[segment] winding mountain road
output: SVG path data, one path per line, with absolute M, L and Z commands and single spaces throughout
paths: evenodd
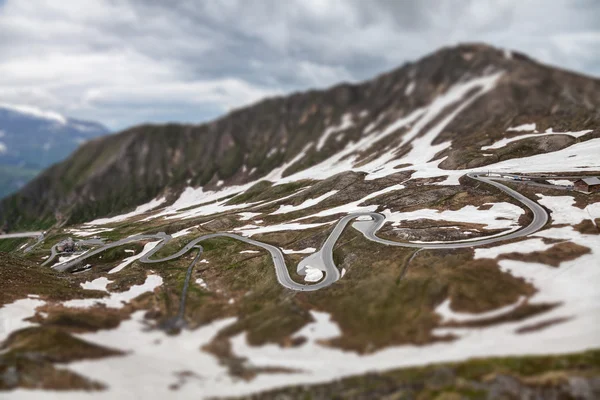
M 37 241 L 23 250 L 25 254 L 30 251 L 41 242 L 44 238 L 45 232 L 41 231 L 33 231 L 29 232 L 20 232 L 4 234 L 0 234 L 0 239 L 6 239 L 25 238 L 29 238 L 33 237 L 38 239 Z
M 446 249 L 465 248 L 491 244 L 498 242 L 526 236 L 539 230 L 548 222 L 548 216 L 543 207 L 523 195 L 508 187 L 491 179 L 483 174 L 468 173 L 469 178 L 494 186 L 524 204 L 533 214 L 533 219 L 529 225 L 518 230 L 503 234 L 481 238 L 450 242 L 432 243 L 397 242 L 377 237 L 376 232 L 385 224 L 385 216 L 375 212 L 362 212 L 348 214 L 339 220 L 321 248 L 316 252 L 302 260 L 297 267 L 298 274 L 305 275 L 307 267 L 317 268 L 325 272 L 325 277 L 319 282 L 312 284 L 304 284 L 294 281 L 290 275 L 281 249 L 276 246 L 231 233 L 213 233 L 197 237 L 186 244 L 183 248 L 171 255 L 160 258 L 152 257 L 173 239 L 164 232 L 131 236 L 89 251 L 82 255 L 66 262 L 55 265 L 51 268 L 61 271 L 67 271 L 71 270 L 84 260 L 111 248 L 134 242 L 149 240 L 156 240 L 160 241 L 156 246 L 139 258 L 139 262 L 148 264 L 165 262 L 181 257 L 193 248 L 198 248 L 201 254 L 203 248 L 198 244 L 205 240 L 221 237 L 230 238 L 263 248 L 270 253 L 273 261 L 278 282 L 286 288 L 297 291 L 315 291 L 328 286 L 340 279 L 340 273 L 333 260 L 333 248 L 349 222 L 359 217 L 370 217 L 370 220 L 362 220 L 354 222 L 353 226 L 363 234 L 369 240 L 384 245 L 425 249 Z M 57 255 L 54 245 L 51 255 L 43 265 L 49 264 Z M 93 244 L 88 241 L 83 241 L 79 243 Z

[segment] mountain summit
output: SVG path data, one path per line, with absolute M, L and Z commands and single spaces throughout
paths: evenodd
M 67 160 L 51 167 L 16 194 L 2 202 L 1 215 L 9 228 L 42 225 L 47 228 L 57 222 L 81 222 L 125 211 L 156 198 L 172 203 L 188 188 L 202 187 L 204 191 L 291 176 L 318 179 L 349 170 L 372 173 L 379 167 L 414 169 L 414 165 L 438 160 L 436 167 L 447 170 L 481 167 L 508 160 L 562 149 L 575 142 L 599 136 L 600 80 L 542 65 L 521 54 L 482 45 L 461 45 L 442 49 L 420 60 L 360 84 L 341 84 L 325 90 L 316 90 L 268 99 L 231 113 L 210 123 L 198 125 L 140 125 L 119 133 L 86 142 Z M 535 132 L 565 132 L 591 130 L 584 135 L 543 135 L 484 152 L 480 149 L 513 135 L 509 128 L 527 123 L 536 120 Z M 316 172 L 315 166 L 327 166 L 326 171 Z

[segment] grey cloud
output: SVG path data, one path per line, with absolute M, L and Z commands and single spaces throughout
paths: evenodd
M 593 0 L 496 0 L 446 1 L 346 0 L 265 0 L 261 1 L 227 0 L 216 1 L 104 0 L 50 2 L 7 0 L 0 9 L 0 100 L 49 108 L 79 117 L 95 118 L 119 128 L 138 122 L 174 120 L 200 121 L 268 95 L 331 85 L 342 80 L 351 81 L 366 79 L 429 53 L 442 46 L 467 41 L 480 41 L 525 52 L 545 62 L 594 75 L 600 75 L 600 2 Z

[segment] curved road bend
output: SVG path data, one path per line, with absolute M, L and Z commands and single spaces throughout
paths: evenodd
M 439 243 L 402 243 L 380 238 L 374 234 L 383 226 L 385 219 L 382 215 L 374 213 L 370 213 L 376 223 L 370 224 L 362 224 L 363 220 L 355 224 L 357 229 L 361 231 L 367 239 L 383 244 L 395 246 L 413 247 L 429 249 L 466 248 L 490 244 L 498 242 L 526 236 L 539 230 L 548 222 L 548 215 L 543 207 L 534 201 L 506 186 L 502 184 L 481 176 L 475 173 L 466 174 L 471 178 L 491 185 L 496 187 L 522 203 L 533 212 L 533 220 L 528 226 L 504 235 L 497 236 L 478 239 Z
M 31 237 L 39 239 L 33 244 L 24 249 L 23 253 L 27 253 L 30 251 L 41 242 L 44 238 L 44 231 L 33 231 L 31 232 L 20 232 L 4 234 L 0 234 L 0 239 L 26 238 L 30 238 Z
M 155 234 L 138 235 L 122 239 L 86 253 L 72 260 L 52 267 L 60 271 L 67 271 L 82 261 L 105 250 L 125 244 L 142 240 L 160 239 L 159 244 L 138 260 L 143 263 L 160 263 L 178 258 L 196 246 L 202 241 L 213 238 L 225 237 L 237 240 L 263 248 L 269 252 L 273 260 L 277 279 L 280 284 L 289 289 L 299 291 L 315 291 L 332 284 L 340 279 L 340 273 L 333 260 L 333 247 L 350 221 L 360 216 L 369 216 L 372 220 L 355 222 L 353 227 L 362 232 L 367 239 L 382 244 L 392 246 L 431 249 L 466 248 L 490 244 L 502 241 L 526 236 L 542 228 L 548 222 L 548 216 L 546 212 L 540 205 L 526 197 L 502 184 L 475 173 L 468 173 L 468 177 L 494 186 L 521 202 L 533 212 L 533 220 L 529 225 L 521 229 L 502 235 L 472 240 L 438 243 L 416 243 L 410 242 L 402 243 L 376 237 L 376 232 L 385 224 L 385 216 L 374 212 L 363 212 L 348 214 L 339 220 L 321 248 L 315 253 L 302 260 L 296 268 L 299 273 L 304 273 L 307 266 L 319 269 L 325 272 L 325 276 L 320 282 L 309 285 L 298 283 L 291 278 L 286 265 L 282 251 L 278 247 L 245 237 L 229 233 L 216 233 L 204 235 L 196 238 L 187 243 L 182 249 L 171 255 L 153 260 L 152 256 L 168 243 L 173 237 L 163 232 Z M 53 254 L 44 264 L 49 263 L 56 255 L 53 247 Z

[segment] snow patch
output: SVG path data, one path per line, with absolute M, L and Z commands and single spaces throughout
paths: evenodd
M 553 185 L 564 186 L 573 186 L 573 182 L 569 180 L 562 180 L 558 179 L 560 180 L 547 180 L 547 182 Z
M 81 308 L 87 308 L 96 305 L 103 305 L 110 308 L 121 308 L 126 303 L 134 299 L 144 293 L 153 291 L 158 287 L 162 285 L 163 281 L 162 277 L 153 274 L 147 276 L 145 282 L 141 285 L 134 285 L 124 292 L 109 292 L 111 296 L 98 299 L 76 299 L 63 302 L 64 307 Z
M 195 226 L 193 226 L 184 229 L 180 231 L 176 232 L 172 234 L 171 235 L 172 238 L 176 238 L 181 237 L 187 235 L 191 233 L 191 230 L 195 228 Z
M 66 230 L 66 232 L 79 237 L 87 237 L 99 234 L 100 233 L 109 232 L 115 230 L 112 228 L 100 228 L 94 229 L 96 228 L 88 229 L 90 228 L 87 228 L 83 229 L 70 229 Z
M 423 209 L 407 212 L 393 212 L 387 209 L 381 213 L 386 217 L 386 222 L 390 222 L 394 226 L 399 226 L 401 222 L 422 219 L 480 224 L 485 224 L 484 228 L 489 230 L 519 228 L 518 219 L 524 213 L 523 209 L 510 203 L 503 202 L 501 203 L 492 203 L 492 207 L 487 210 L 481 210 L 475 206 L 469 205 L 457 210 L 446 210 L 442 211 L 434 209 Z
M 306 266 L 304 270 L 305 274 L 304 279 L 304 281 L 309 282 L 316 282 L 320 281 L 323 277 L 324 273 L 320 269 L 309 266 Z
M 576 200 L 571 196 L 547 196 L 540 194 L 538 194 L 540 204 L 551 210 L 552 225 L 565 224 L 576 225 L 587 219 L 591 220 L 593 224 L 596 218 L 600 218 L 600 202 L 590 204 L 583 209 L 574 206 Z
M 317 213 L 296 219 L 296 221 L 302 220 L 315 217 L 320 217 L 329 216 L 341 213 L 346 213 L 346 214 L 358 212 L 373 212 L 377 210 L 378 206 L 379 205 L 359 206 L 366 201 L 384 194 L 398 190 L 403 189 L 405 185 L 397 184 L 371 193 L 358 200 L 339 206 L 323 210 Z
M 58 262 L 54 265 L 56 266 L 60 265 L 77 258 L 81 256 L 87 252 L 88 251 L 83 251 L 71 253 L 69 255 L 65 255 L 59 256 Z
M 193 373 L 176 392 L 178 398 L 206 398 L 229 394 L 234 396 L 238 383 L 229 376 L 227 368 L 219 364 L 218 358 L 200 349 L 212 340 L 218 332 L 236 320 L 232 318 L 220 320 L 193 330 L 183 329 L 178 335 L 166 335 L 161 329 L 148 330 L 146 321 L 144 317 L 145 311 L 136 311 L 129 320 L 124 321 L 115 329 L 79 334 L 78 338 L 96 344 L 120 350 L 126 354 L 121 356 L 92 360 L 86 360 L 69 363 L 65 368 L 84 376 L 90 376 L 107 385 L 107 390 L 89 397 L 99 396 L 103 398 L 120 399 L 141 398 L 151 399 L 162 398 L 174 398 L 174 391 L 169 387 L 181 381 L 180 375 L 188 371 Z M 55 391 L 44 392 L 19 389 L 11 393 L 11 395 L 35 398 L 56 397 Z M 60 393 L 61 397 L 80 399 L 83 395 L 80 390 L 68 393 Z
M 316 198 L 311 198 L 306 200 L 301 204 L 296 206 L 292 205 L 280 205 L 279 209 L 270 214 L 272 215 L 283 214 L 305 209 L 313 206 L 332 196 L 338 192 L 338 190 L 333 190 L 326 193 Z
M 331 223 L 317 223 L 305 224 L 297 223 L 291 222 L 293 223 L 285 223 L 267 226 L 247 225 L 240 227 L 234 228 L 234 232 L 240 233 L 244 236 L 250 237 L 256 234 L 275 232 L 281 231 L 294 230 L 302 230 L 309 229 L 329 224 Z
M 517 252 L 523 254 L 528 254 L 539 251 L 541 252 L 550 248 L 554 245 L 544 243 L 542 239 L 535 238 L 523 241 L 505 244 L 489 248 L 476 248 L 475 250 L 474 259 L 478 259 L 487 258 L 494 259 L 501 255 Z
M 235 215 L 241 216 L 240 217 L 239 219 L 242 221 L 246 221 L 251 219 L 257 216 L 262 214 L 263 213 L 253 212 L 242 212 Z
M 120 271 L 132 263 L 136 260 L 142 257 L 156 247 L 161 241 L 156 241 L 154 242 L 150 242 L 146 244 L 141 252 L 135 255 L 123 259 L 121 263 L 117 266 L 112 269 L 107 273 L 111 274 L 116 273 Z
M 107 292 L 107 285 L 113 282 L 114 281 L 109 280 L 105 277 L 102 277 L 95 279 L 92 281 L 87 281 L 84 283 L 80 284 L 83 289 L 90 290 L 98 290 Z
M 292 336 L 295 338 L 300 337 L 304 337 L 308 343 L 314 343 L 318 341 L 332 339 L 341 336 L 342 332 L 337 325 L 331 321 L 331 317 L 329 313 L 310 310 L 310 313 L 313 321 L 303 327 Z
M 465 313 L 453 311 L 450 307 L 451 299 L 447 299 L 437 307 L 436 306 L 435 312 L 442 317 L 442 322 L 445 323 L 450 321 L 461 322 L 468 322 L 488 319 L 498 317 L 503 315 L 509 313 L 524 303 L 527 297 L 521 296 L 514 304 L 508 305 L 491 311 L 474 314 L 470 313 Z
M 124 221 L 132 217 L 142 214 L 155 208 L 159 206 L 165 202 L 167 198 L 163 197 L 161 198 L 154 199 L 147 203 L 139 206 L 133 211 L 128 213 L 108 218 L 102 218 L 91 221 L 86 223 L 86 225 L 102 225 Z
M 278 148 L 271 148 L 269 152 L 267 153 L 266 157 L 269 158 L 273 156 L 280 151 L 279 150 Z
M 54 121 L 64 125 L 68 123 L 67 118 L 58 113 L 51 111 L 42 110 L 38 108 L 32 106 L 22 105 L 15 105 L 3 103 L 0 103 L 0 108 L 4 108 L 13 111 L 35 117 Z
M 316 150 L 319 151 L 321 150 L 327 141 L 331 134 L 339 132 L 348 129 L 354 125 L 352 118 L 352 114 L 346 112 L 342 117 L 340 124 L 327 128 L 320 138 L 316 146 Z
M 6 304 L 0 308 L 0 344 L 13 332 L 30 326 L 36 325 L 25 320 L 35 315 L 35 309 L 40 306 L 42 306 L 46 302 L 33 298 L 18 299 L 12 303 Z
M 588 133 L 593 132 L 590 128 L 589 130 L 585 130 L 573 132 L 554 132 L 550 130 L 543 133 L 527 134 L 509 138 L 504 138 L 496 142 L 491 145 L 481 147 L 481 150 L 485 150 L 498 149 L 506 146 L 510 143 L 534 137 L 540 137 L 556 135 L 567 135 L 576 138 L 578 138 Z
M 197 278 L 195 281 L 196 285 L 197 284 L 204 289 L 208 290 L 208 286 L 206 282 L 201 278 Z
M 404 93 L 406 96 L 410 96 L 413 92 L 416 86 L 415 82 L 413 81 L 411 81 L 407 86 L 404 92 Z
M 315 252 L 317 248 L 309 247 L 304 249 L 298 250 L 286 249 L 282 249 L 282 252 L 285 254 L 310 254 Z
M 524 124 L 517 126 L 508 128 L 507 131 L 535 131 L 536 129 L 536 123 L 532 123 L 528 124 Z

